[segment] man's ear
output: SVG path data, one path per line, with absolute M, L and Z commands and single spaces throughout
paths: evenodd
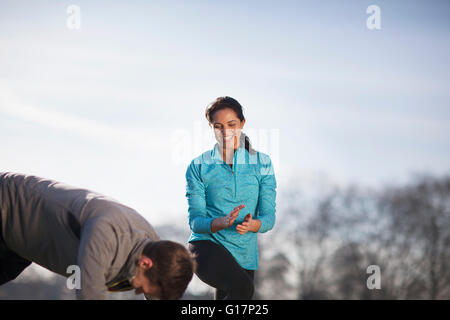
M 142 255 L 139 259 L 139 266 L 144 269 L 150 269 L 153 265 L 153 263 L 151 259 L 144 255 Z

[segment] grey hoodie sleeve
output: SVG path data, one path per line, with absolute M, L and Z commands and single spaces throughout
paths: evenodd
M 117 241 L 115 237 L 110 235 L 114 234 L 109 223 L 99 218 L 97 218 L 92 221 L 87 222 L 83 228 L 81 238 L 78 256 L 78 265 L 81 272 L 81 289 L 76 290 L 77 299 L 104 299 L 107 291 L 106 280 L 106 275 L 112 263 L 117 246 Z

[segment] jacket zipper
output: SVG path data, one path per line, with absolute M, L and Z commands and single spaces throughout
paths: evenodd
M 233 163 L 233 170 L 227 163 L 226 165 L 231 171 L 233 176 L 234 182 L 234 193 L 233 195 L 235 199 L 236 197 L 237 187 L 235 171 L 236 161 L 236 156 L 237 150 L 234 154 Z
M 236 198 L 237 187 L 235 171 L 236 169 L 236 158 L 237 150 L 234 154 L 233 167 L 232 172 L 234 179 L 234 198 Z

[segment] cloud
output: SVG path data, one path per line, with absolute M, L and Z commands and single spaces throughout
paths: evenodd
M 163 138 L 160 134 L 141 129 L 120 127 L 110 125 L 89 119 L 73 115 L 44 108 L 25 101 L 17 96 L 3 84 L 0 84 L 0 113 L 25 121 L 46 127 L 52 128 L 71 133 L 90 139 L 105 143 L 122 146 L 120 147 L 143 150 L 162 150 L 167 147 Z

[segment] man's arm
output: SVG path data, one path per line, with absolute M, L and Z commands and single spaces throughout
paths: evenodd
M 105 276 L 112 264 L 113 256 L 116 251 L 116 239 L 109 223 L 105 222 L 98 218 L 88 222 L 83 226 L 81 238 L 78 256 L 78 262 L 81 272 L 81 289 L 77 290 L 77 299 L 105 299 L 105 295 L 107 290 Z

